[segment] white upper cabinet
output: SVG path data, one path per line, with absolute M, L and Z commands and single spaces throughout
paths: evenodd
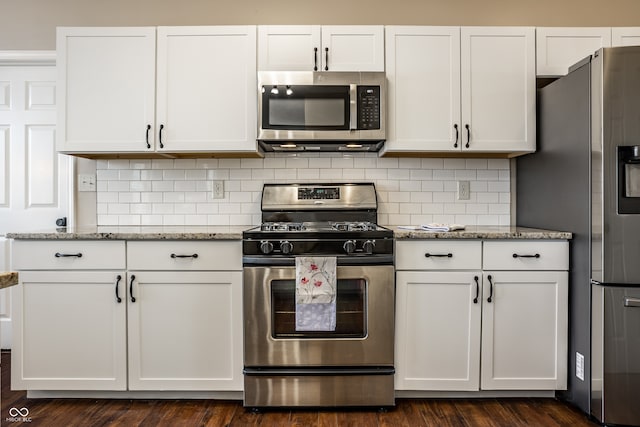
M 153 150 L 153 140 L 155 97 L 155 27 L 118 28 L 58 28 L 57 37 L 58 99 L 57 149 L 63 152 L 140 152 Z
M 460 27 L 424 27 L 402 26 L 386 28 L 386 50 L 387 54 L 386 71 L 388 82 L 388 119 L 387 148 L 394 151 L 450 151 L 460 147 Z
M 313 26 L 259 26 L 258 31 L 258 69 L 262 71 L 384 71 L 384 26 Z
M 213 26 L 209 27 L 158 27 L 157 74 L 157 150 L 166 152 L 215 151 L 256 151 L 256 124 L 257 99 L 256 90 L 255 27 L 245 26 Z
M 535 151 L 535 44 L 534 29 L 526 27 L 400 27 L 386 27 L 386 65 L 388 81 L 388 133 L 383 154 L 422 153 L 463 153 L 467 152 L 515 155 Z
M 535 73 L 535 32 L 534 28 L 514 27 L 462 27 L 461 32 L 462 131 L 461 142 L 463 152 L 499 152 L 521 154 L 535 151 L 535 110 L 536 106 Z
M 97 28 L 58 28 L 58 58 L 60 93 L 58 151 L 75 154 L 156 153 L 174 153 L 257 152 L 256 137 L 256 26 Z
M 559 76 L 566 75 L 569 67 L 601 48 L 611 46 L 611 27 L 540 27 L 536 29 L 537 71 L 537 76 Z
M 612 47 L 625 46 L 636 46 L 640 45 L 640 27 L 613 27 L 611 30 L 611 43 Z

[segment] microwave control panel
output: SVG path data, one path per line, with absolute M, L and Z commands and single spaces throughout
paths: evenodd
M 357 86 L 358 108 L 358 129 L 361 130 L 380 129 L 380 86 Z

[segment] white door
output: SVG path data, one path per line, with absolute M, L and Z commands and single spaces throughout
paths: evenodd
M 535 29 L 530 27 L 462 27 L 461 32 L 462 130 L 462 150 L 472 152 L 535 152 L 535 111 L 536 105 L 535 42 Z
M 399 271 L 396 275 L 397 308 L 396 315 L 396 389 L 402 390 L 475 391 L 479 389 L 481 296 L 482 286 L 481 272 L 417 272 Z
M 322 58 L 320 38 L 320 25 L 303 26 L 293 25 L 285 26 L 258 26 L 258 70 L 263 71 L 320 71 Z
M 484 289 L 482 315 L 482 371 L 481 390 L 553 390 L 566 389 L 567 377 L 567 323 L 568 291 L 567 272 L 498 271 L 496 272 L 484 272 Z
M 56 106 L 57 98 L 55 60 L 51 53 L 45 52 L 39 55 L 3 52 L 0 57 L 0 271 L 10 271 L 9 242 L 4 239 L 6 232 L 53 229 L 57 218 L 66 217 L 72 222 L 73 213 L 70 207 L 70 169 L 73 163 L 68 156 L 56 154 Z M 11 290 L 2 290 L 0 294 L 0 306 L 1 348 L 11 348 Z M 34 65 L 12 65 L 17 63 Z
M 57 34 L 58 95 L 60 106 L 58 119 L 59 141 L 59 150 L 65 152 L 145 152 L 154 150 L 154 136 L 158 130 L 154 125 L 155 89 L 155 27 L 71 28 L 58 27 Z
M 106 271 L 20 271 L 20 284 L 16 289 L 15 296 L 16 310 L 23 309 L 15 318 L 16 329 L 22 333 L 15 337 L 11 378 L 13 389 L 52 390 L 127 390 L 126 339 L 126 291 L 124 287 L 124 272 Z M 116 296 L 116 285 L 119 289 L 120 302 Z
M 460 127 L 460 27 L 421 27 L 401 26 L 399 27 L 386 27 L 386 70 L 388 82 L 388 137 L 383 150 L 393 152 L 460 151 L 460 140 L 462 133 Z
M 368 26 L 362 25 L 360 26 L 322 26 L 321 32 L 322 48 L 322 67 L 320 71 L 371 71 L 383 72 L 385 63 L 384 58 L 384 27 L 380 25 Z
M 131 290 L 128 301 L 129 371 L 129 389 L 134 390 L 210 390 L 241 391 L 243 386 L 242 325 L 242 272 L 171 272 L 129 272 L 128 285 Z
M 257 86 L 256 73 L 256 26 L 220 26 L 216 27 L 158 27 L 157 80 L 157 150 L 174 152 L 215 151 L 220 150 L 230 152 L 257 152 L 256 137 Z

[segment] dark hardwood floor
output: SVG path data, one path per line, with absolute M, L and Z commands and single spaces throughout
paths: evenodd
M 403 426 L 411 427 L 424 426 L 450 427 L 477 426 L 487 427 L 494 426 L 564 426 L 568 427 L 597 426 L 578 410 L 562 402 L 550 399 L 397 399 L 397 407 L 385 413 L 372 410 L 310 411 L 306 410 L 277 410 L 254 413 L 243 408 L 241 401 L 197 400 L 141 400 L 71 399 L 28 399 L 24 391 L 10 391 L 10 352 L 2 352 L 2 379 L 1 426 L 50 426 L 54 427 L 145 426 L 153 427 L 158 426 L 298 426 L 302 427 L 355 426 L 359 427 L 380 426 L 390 427 Z M 23 420 L 16 410 L 28 409 L 27 420 Z

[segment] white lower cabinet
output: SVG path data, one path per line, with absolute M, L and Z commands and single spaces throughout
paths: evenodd
M 78 241 L 50 242 L 17 240 L 13 244 L 14 267 L 19 271 L 20 283 L 15 292 L 14 344 L 12 351 L 12 388 L 29 390 L 190 391 L 242 391 L 242 298 L 241 245 L 239 241 L 133 241 Z
M 452 272 L 398 271 L 396 275 L 397 302 L 396 337 L 396 390 L 479 390 L 480 349 L 481 303 L 478 299 L 481 272 Z
M 484 273 L 484 284 L 482 318 L 482 343 L 481 390 L 562 390 L 567 388 L 567 343 L 568 331 L 567 327 L 568 309 L 568 273 L 559 271 L 497 271 Z
M 14 319 L 14 339 L 12 353 L 12 389 L 53 390 L 127 390 L 126 339 L 126 304 L 124 300 L 124 272 L 19 271 L 20 284 L 17 288 L 15 302 L 18 313 Z M 116 302 L 115 287 L 119 280 L 122 303 Z
M 125 242 L 63 241 L 14 241 L 12 245 L 13 268 L 19 270 L 19 285 L 13 289 L 14 305 L 13 336 L 11 373 L 12 389 L 45 390 L 127 390 L 126 336 L 125 263 Z
M 241 272 L 167 272 L 133 271 L 129 277 L 132 291 L 128 297 L 129 390 L 209 390 L 242 391 L 242 363 Z
M 416 240 L 396 242 L 396 296 L 396 390 L 453 391 L 504 390 L 561 390 L 567 387 L 568 243 L 564 241 L 443 241 Z

